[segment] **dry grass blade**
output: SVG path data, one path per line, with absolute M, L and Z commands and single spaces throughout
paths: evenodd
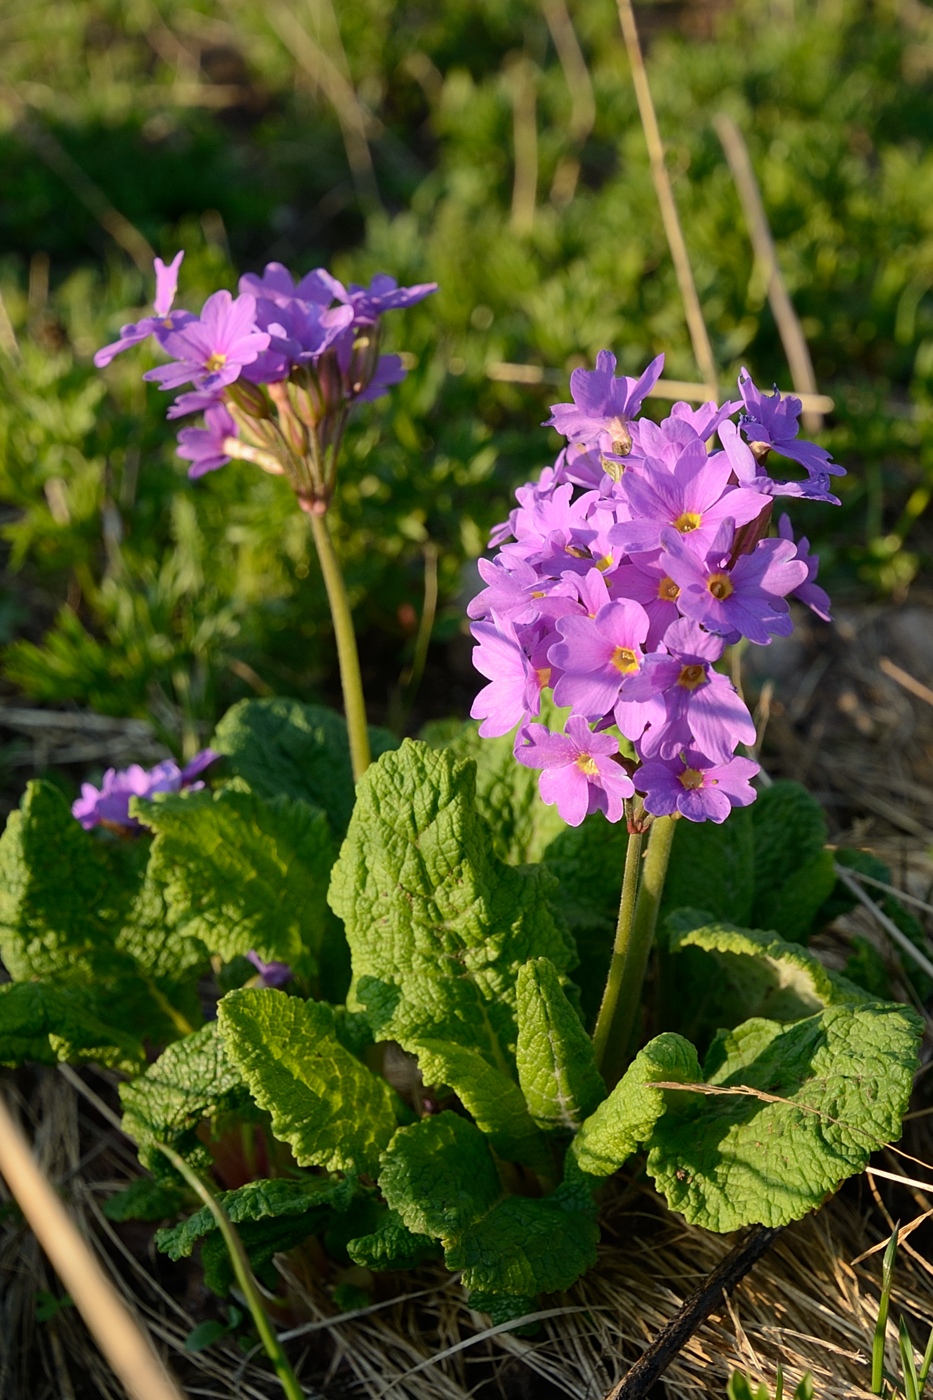
M 652 177 L 673 262 L 697 364 L 706 387 L 708 399 L 716 400 L 718 379 L 713 354 L 698 295 L 664 157 L 664 149 L 643 57 L 631 0 L 616 0 L 624 39 L 630 62 L 639 111 L 648 149 Z
M 910 692 L 933 706 L 933 690 L 919 681 L 900 667 L 889 658 L 885 656 L 880 658 L 879 665 L 881 670 Z
M 904 954 L 909 958 L 929 976 L 933 977 L 933 962 L 918 950 L 911 941 L 875 902 L 871 900 L 847 869 L 837 863 L 834 868 L 837 876 L 895 942 Z
M 812 362 L 802 328 L 782 276 L 774 242 L 744 138 L 736 123 L 726 113 L 720 113 L 712 120 L 726 155 L 743 209 L 755 257 L 766 273 L 767 293 L 790 369 L 794 389 L 808 396 L 816 396 L 817 388 Z M 804 427 L 811 433 L 818 432 L 822 426 L 821 413 L 804 409 Z
M 59 1199 L 39 1169 L 20 1129 L 0 1096 L 0 1172 L 111 1366 L 135 1400 L 184 1400 L 139 1327 L 75 1227 Z

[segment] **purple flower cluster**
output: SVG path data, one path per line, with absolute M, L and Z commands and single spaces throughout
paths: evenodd
M 155 315 L 123 327 L 119 339 L 95 354 L 97 367 L 108 365 L 115 355 L 153 335 L 172 362 L 144 374 L 164 390 L 184 389 L 168 410 L 170 420 L 201 411 L 206 426 L 179 431 L 179 455 L 190 462 L 189 476 L 196 477 L 221 467 L 233 457 L 249 460 L 272 474 L 287 476 L 305 510 L 324 511 L 333 490 L 337 454 L 351 404 L 375 399 L 406 376 L 400 356 L 379 354 L 381 314 L 414 304 L 437 289 L 434 282 L 401 289 L 390 275 L 378 274 L 369 286 L 345 285 L 320 268 L 297 281 L 281 263 L 268 263 L 262 276 L 247 274 L 240 279 L 238 297 L 223 289 L 209 296 L 198 316 L 183 310 L 172 311 L 182 253 L 167 267 L 156 258 Z
M 647 813 L 722 822 L 733 806 L 752 803 L 757 765 L 734 751 L 756 740 L 751 714 L 727 677 L 715 668 L 727 645 L 743 638 L 762 645 L 793 630 L 787 598 L 796 597 L 828 621 L 830 600 L 814 582 L 818 563 L 782 516 L 777 539 L 769 536 L 774 496 L 787 495 L 835 503 L 828 481 L 842 471 L 818 445 L 798 440 L 799 399 L 762 395 L 743 369 L 737 401 L 693 409 L 679 402 L 660 425 L 637 415 L 664 367 L 660 355 L 638 380 L 615 375 L 616 358 L 604 350 L 594 371 L 575 370 L 570 380 L 573 402 L 555 405 L 548 423 L 569 440 L 552 467 L 517 492 L 518 505 L 490 539 L 497 554 L 478 563 L 485 586 L 467 607 L 475 639 L 474 664 L 487 681 L 471 710 L 483 736 L 502 736 L 517 727 L 514 756 L 525 766 L 540 769 L 540 793 L 574 827 L 596 809 L 618 822 L 626 801 L 641 793 Z M 571 711 L 562 734 L 536 722 L 547 687 L 556 705 Z M 806 471 L 806 479 L 779 480 L 764 470 L 771 453 L 789 458 Z M 636 761 L 621 757 L 613 726 L 634 746 Z
M 184 788 L 195 790 L 203 788 L 204 783 L 196 780 L 203 771 L 218 759 L 219 755 L 209 748 L 197 754 L 183 769 L 172 760 L 165 760 L 149 770 L 135 764 L 124 770 L 107 769 L 100 790 L 89 783 L 82 783 L 81 796 L 72 804 L 72 814 L 87 831 L 99 825 L 124 832 L 140 830 L 140 823 L 129 814 L 130 797 L 150 798 L 157 793 L 175 793 Z

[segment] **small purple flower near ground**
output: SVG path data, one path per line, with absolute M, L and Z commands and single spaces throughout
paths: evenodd
M 292 970 L 289 964 L 279 961 L 264 962 L 254 950 L 250 950 L 246 956 L 256 969 L 259 975 L 258 981 L 263 988 L 279 989 L 285 986 L 292 978 Z
M 72 804 L 72 814 L 86 830 L 102 825 L 131 831 L 140 829 L 140 823 L 129 814 L 130 797 L 150 798 L 157 793 L 175 793 L 184 788 L 196 791 L 205 785 L 194 780 L 220 756 L 209 748 L 198 754 L 181 769 L 173 760 L 166 760 L 149 770 L 135 764 L 123 770 L 107 769 L 100 790 L 89 783 L 82 784 L 81 796 Z
M 624 800 L 633 796 L 634 786 L 626 771 L 612 757 L 618 753 L 618 743 L 611 735 L 593 733 L 581 716 L 573 715 L 568 719 L 565 734 L 553 733 L 541 724 L 530 724 L 521 733 L 515 756 L 524 766 L 541 769 L 539 789 L 543 802 L 557 806 L 560 815 L 570 826 L 578 826 L 589 813 L 600 810 L 614 823 L 622 817 Z

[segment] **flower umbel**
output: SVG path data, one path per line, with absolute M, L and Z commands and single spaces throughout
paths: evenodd
M 525 766 L 541 768 L 540 792 L 571 825 L 598 809 L 617 822 L 626 798 L 641 792 L 648 815 L 718 821 L 755 798 L 749 782 L 759 765 L 734 751 L 755 741 L 753 718 L 729 679 L 717 667 L 726 645 L 744 638 L 761 646 L 791 631 L 790 596 L 828 619 L 829 599 L 814 582 L 818 563 L 782 516 L 778 538 L 769 537 L 775 495 L 835 501 L 827 486 L 829 475 L 843 472 L 824 449 L 799 439 L 799 400 L 761 394 L 743 369 L 739 400 L 693 408 L 680 403 L 661 424 L 638 416 L 661 371 L 664 357 L 657 357 L 638 380 L 615 375 L 616 358 L 603 350 L 593 371 L 575 370 L 571 378 L 572 403 L 556 404 L 548 422 L 569 440 L 553 466 L 517 492 L 518 506 L 491 537 L 496 554 L 478 565 L 485 587 L 467 608 L 478 643 L 473 661 L 489 681 L 473 704 L 483 735 L 501 735 L 516 727 L 515 756 Z M 571 710 L 563 735 L 534 722 L 549 687 L 557 705 Z M 791 458 L 807 470 L 801 482 L 773 479 L 766 467 L 770 453 Z M 620 764 L 613 726 L 634 745 L 635 763 Z M 723 449 L 707 448 L 717 432 Z

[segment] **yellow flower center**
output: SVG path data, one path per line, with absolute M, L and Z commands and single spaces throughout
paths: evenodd
M 539 668 L 535 672 L 540 689 L 544 689 L 549 684 L 551 672 L 551 667 Z
M 685 512 L 672 522 L 674 527 L 680 532 L 685 534 L 693 531 L 700 527 L 702 523 L 702 516 L 694 512 Z
M 227 358 L 226 354 L 219 352 L 213 352 L 206 362 L 205 368 L 210 372 L 214 372 L 220 369 L 226 364 Z
M 666 601 L 674 602 L 679 597 L 680 589 L 678 585 L 670 577 L 666 576 L 659 581 L 657 595 L 659 599 Z
M 705 680 L 705 667 L 699 664 L 689 664 L 682 668 L 677 680 L 677 684 L 691 691 L 696 689 Z
M 713 573 L 707 581 L 707 589 L 717 600 L 723 600 L 727 598 L 734 592 L 734 588 L 728 576 L 722 573 Z
M 593 776 L 598 774 L 598 767 L 596 762 L 589 754 L 580 754 L 576 760 L 576 764 L 583 773 L 588 776 Z
M 632 674 L 639 669 L 638 660 L 633 650 L 617 645 L 610 658 L 611 663 L 621 674 Z
M 679 775 L 679 781 L 684 788 L 690 790 L 695 790 L 703 787 L 703 774 L 698 770 L 687 768 Z
M 607 555 L 595 561 L 596 566 L 602 573 L 612 568 L 613 560 L 611 555 Z

